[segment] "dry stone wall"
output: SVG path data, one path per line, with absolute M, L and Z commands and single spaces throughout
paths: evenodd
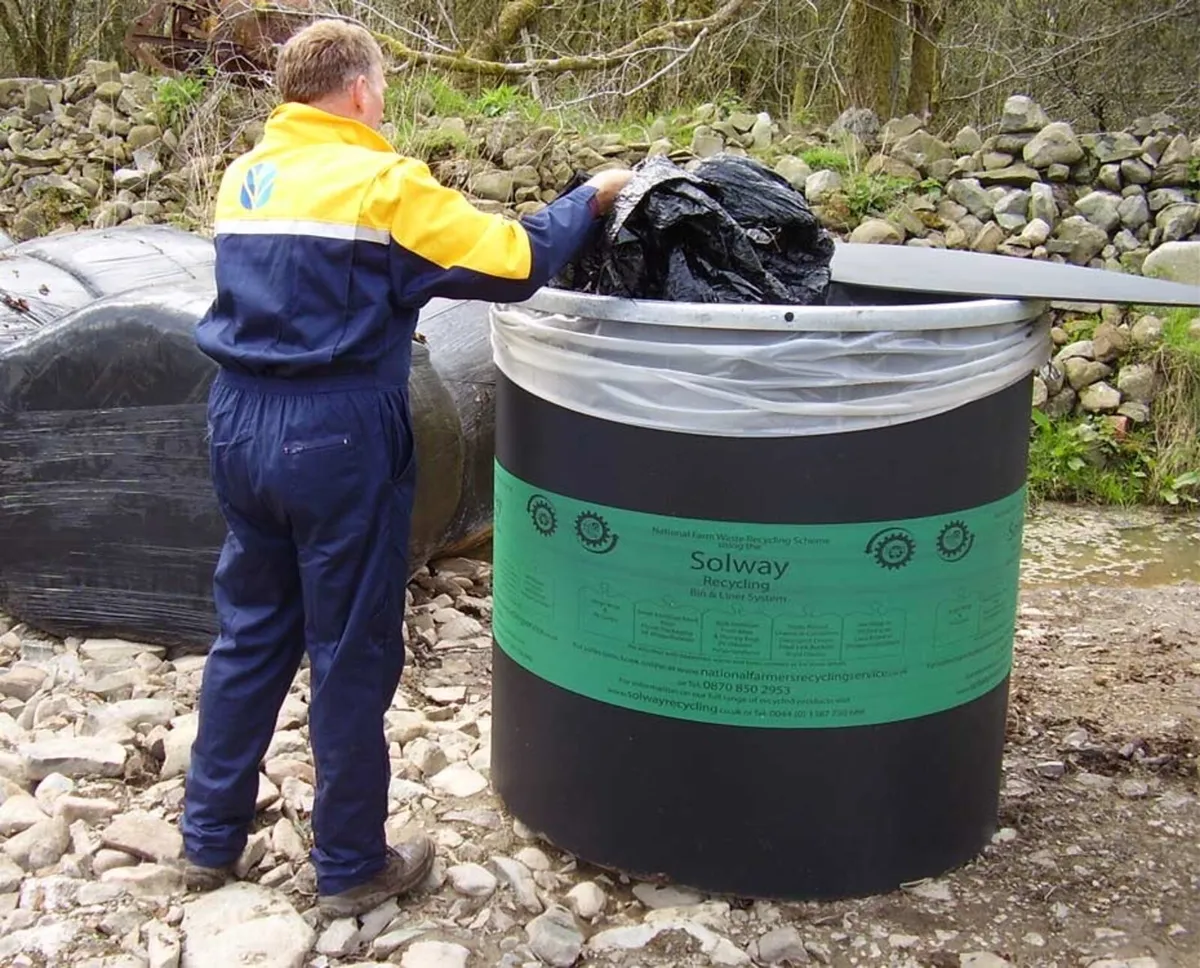
M 828 128 L 788 124 L 767 115 L 701 105 L 686 125 L 658 120 L 639 141 L 614 133 L 587 133 L 505 119 L 427 118 L 417 130 L 415 144 L 441 180 L 464 190 L 485 210 L 525 214 L 543 207 L 576 172 L 631 165 L 650 155 L 668 155 L 683 165 L 720 152 L 757 156 L 803 192 L 828 228 L 849 241 L 960 249 L 1164 277 L 1200 286 L 1200 141 L 1164 114 L 1140 120 L 1121 132 L 1080 132 L 1050 118 L 1029 98 L 1015 94 L 993 123 L 940 138 L 912 116 L 882 122 L 869 111 L 850 109 Z M 171 221 L 204 230 L 212 187 L 224 164 L 252 144 L 263 128 L 254 120 L 221 153 L 199 154 L 168 124 L 154 77 L 120 72 L 114 63 L 91 62 L 80 75 L 61 81 L 0 79 L 0 228 L 18 240 L 79 227 Z M 1154 322 L 1110 308 L 1094 338 L 1073 338 L 1079 315 L 1099 314 L 1100 306 L 1059 307 L 1055 359 L 1036 383 L 1034 403 L 1054 415 L 1105 413 L 1136 423 L 1149 419 L 1154 387 L 1140 360 L 1162 331 Z

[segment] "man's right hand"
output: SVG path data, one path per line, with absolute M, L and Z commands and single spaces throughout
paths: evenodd
M 610 169 L 597 174 L 587 181 L 585 185 L 597 189 L 596 204 L 598 212 L 603 216 L 608 213 L 619 194 L 634 176 L 634 172 L 630 170 L 618 169 Z

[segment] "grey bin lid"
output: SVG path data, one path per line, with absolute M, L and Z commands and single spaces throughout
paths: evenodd
M 1140 304 L 1159 306 L 1200 306 L 1200 287 L 1105 270 L 965 251 L 875 244 L 838 242 L 830 265 L 833 282 L 885 289 L 992 298 L 1014 298 L 1072 302 Z

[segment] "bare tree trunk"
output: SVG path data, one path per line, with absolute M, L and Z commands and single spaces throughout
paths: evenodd
M 849 68 L 846 73 L 850 99 L 853 106 L 872 109 L 881 119 L 892 117 L 901 102 L 899 89 L 900 68 L 907 27 L 903 0 L 853 0 L 849 33 Z
M 936 113 L 941 69 L 939 43 L 940 34 L 943 24 L 943 11 L 940 6 L 923 0 L 915 0 L 912 4 L 912 26 L 913 32 L 910 76 L 907 95 L 907 112 L 918 115 L 930 116 Z

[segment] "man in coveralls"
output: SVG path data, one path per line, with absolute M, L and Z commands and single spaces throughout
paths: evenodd
M 277 715 L 306 649 L 311 664 L 310 735 L 316 774 L 312 856 L 321 911 L 331 917 L 356 916 L 420 885 L 435 859 L 432 841 L 425 836 L 391 847 L 385 840 L 390 764 L 383 720 L 400 680 L 409 530 L 415 482 L 413 430 L 407 395 L 411 344 L 419 308 L 433 296 L 516 302 L 529 297 L 581 250 L 632 174 L 607 171 L 522 222 L 479 212 L 460 194 L 437 183 L 424 163 L 400 156 L 377 131 L 384 112 L 383 54 L 368 32 L 343 21 L 318 21 L 293 37 L 280 53 L 276 78 L 284 103 L 271 114 L 259 146 L 230 164 L 219 189 L 215 229 L 217 296 L 196 330 L 199 347 L 219 364 L 208 406 L 212 476 L 228 532 L 213 581 L 220 630 L 206 663 L 182 822 L 187 886 L 202 891 L 224 883 L 242 852 L 255 814 L 259 766 L 274 732 Z

